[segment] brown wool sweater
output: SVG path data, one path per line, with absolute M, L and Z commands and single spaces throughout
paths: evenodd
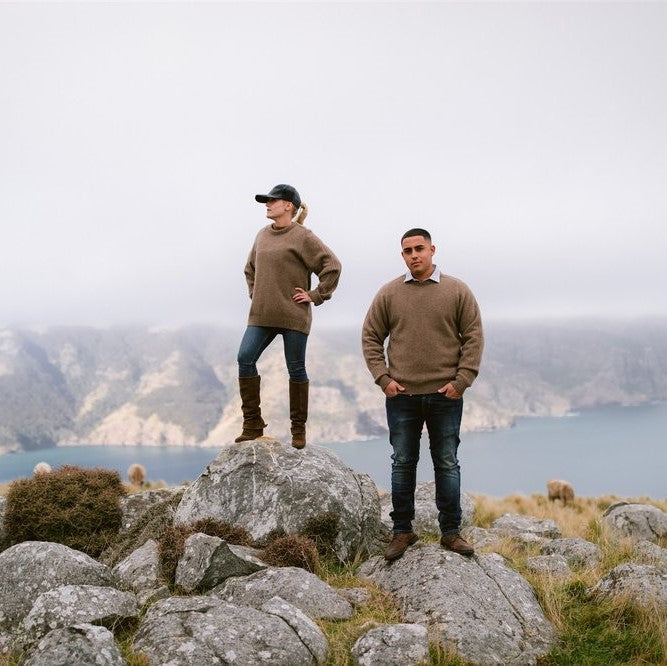
M 334 254 L 311 230 L 293 222 L 289 227 L 276 229 L 271 225 L 266 226 L 258 233 L 245 266 L 245 275 L 252 301 L 247 325 L 284 328 L 309 334 L 312 318 L 310 303 L 295 303 L 292 298 L 296 286 L 308 291 L 314 305 L 319 305 L 330 298 L 338 283 L 342 265 Z M 311 290 L 311 277 L 313 273 L 318 276 L 319 285 Z
M 405 394 L 434 393 L 450 381 L 458 393 L 463 394 L 477 376 L 483 349 L 483 333 L 479 307 L 470 289 L 461 280 L 441 274 L 440 281 L 408 282 L 401 276 L 384 285 L 374 298 L 365 319 L 362 332 L 362 349 L 368 367 L 375 381 L 384 390 L 392 378 L 405 388 Z M 388 366 L 385 357 L 384 342 L 388 336 L 389 340 L 387 350 Z

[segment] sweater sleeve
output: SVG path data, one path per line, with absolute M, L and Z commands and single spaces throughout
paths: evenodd
M 332 251 L 313 233 L 309 231 L 305 236 L 302 248 L 302 258 L 308 269 L 318 277 L 319 284 L 308 292 L 312 301 L 315 306 L 322 304 L 326 300 L 330 299 L 338 284 L 341 271 L 341 263 Z
M 386 361 L 384 343 L 389 334 L 389 327 L 385 299 L 381 291 L 375 297 L 366 315 L 362 329 L 362 350 L 366 364 L 375 382 L 384 390 L 391 380 Z
M 244 271 L 245 277 L 247 284 L 250 298 L 252 299 L 254 289 L 255 275 L 256 244 L 257 242 L 256 239 L 250 251 L 245 267 Z
M 459 336 L 461 340 L 461 351 L 455 380 L 452 384 L 458 393 L 462 394 L 473 382 L 478 374 L 484 345 L 482 323 L 479 307 L 471 291 L 466 287 L 462 293 L 459 305 Z

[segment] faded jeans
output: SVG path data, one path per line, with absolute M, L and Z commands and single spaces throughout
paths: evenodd
M 299 331 L 282 328 L 255 326 L 248 326 L 242 339 L 239 349 L 237 358 L 239 369 L 239 377 L 252 377 L 258 374 L 256 363 L 263 352 L 278 334 L 282 335 L 286 363 L 289 377 L 292 381 L 303 382 L 308 381 L 305 366 L 305 358 L 308 335 Z
M 411 532 L 415 513 L 414 502 L 417 464 L 419 459 L 421 433 L 425 422 L 429 434 L 430 450 L 435 473 L 436 505 L 439 512 L 439 526 L 442 534 L 450 534 L 459 532 L 461 516 L 460 491 L 460 470 L 457 454 L 463 403 L 463 398 L 451 399 L 440 393 L 409 395 L 399 393 L 394 397 L 385 399 L 391 446 L 393 447 L 391 477 L 393 510 L 390 514 L 394 524 L 394 533 Z

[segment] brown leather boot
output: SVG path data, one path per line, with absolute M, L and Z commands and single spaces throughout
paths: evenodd
M 387 561 L 391 561 L 401 557 L 409 546 L 417 542 L 419 538 L 414 532 L 409 532 L 405 533 L 395 533 L 391 542 L 385 551 L 384 556 Z
M 474 548 L 456 532 L 454 534 L 442 535 L 440 541 L 441 546 L 447 549 L 465 556 L 470 556 L 474 554 Z
M 263 420 L 261 416 L 260 401 L 260 385 L 261 377 L 258 375 L 253 377 L 239 377 L 239 388 L 242 401 L 243 423 L 243 429 L 241 435 L 236 438 L 235 442 L 239 442 L 257 439 L 263 435 L 263 430 L 267 425 Z
M 305 447 L 306 443 L 306 424 L 308 413 L 308 404 L 309 382 L 298 382 L 290 380 L 289 385 L 290 413 L 292 441 L 292 446 L 297 449 L 301 449 Z

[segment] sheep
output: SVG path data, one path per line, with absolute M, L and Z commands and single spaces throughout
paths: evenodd
M 33 475 L 36 476 L 50 473 L 52 471 L 52 467 L 47 462 L 41 461 L 36 464 L 33 469 Z
M 547 492 L 549 500 L 554 501 L 557 499 L 561 499 L 564 505 L 574 500 L 574 489 L 571 483 L 563 480 L 549 480 L 547 483 Z
M 146 471 L 143 465 L 138 463 L 134 463 L 129 466 L 127 472 L 128 478 L 131 484 L 137 486 L 141 487 L 145 483 Z

